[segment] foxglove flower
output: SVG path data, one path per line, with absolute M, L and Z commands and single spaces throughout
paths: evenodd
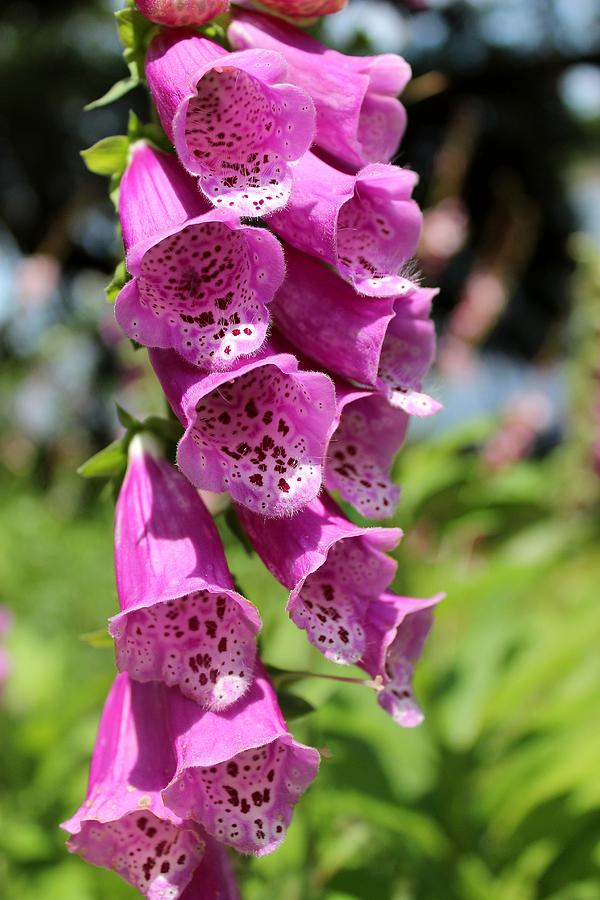
M 261 856 L 274 851 L 282 842 L 291 819 L 294 805 L 316 776 L 320 758 L 316 750 L 296 742 L 289 732 L 281 714 L 274 691 L 264 671 L 259 667 L 250 691 L 227 713 L 200 712 L 180 694 L 169 692 L 167 707 L 171 733 L 175 734 L 177 764 L 175 776 L 163 793 L 164 803 L 178 815 L 202 824 L 205 830 L 219 841 L 230 845 L 240 852 Z
M 400 490 L 391 477 L 393 462 L 406 437 L 409 417 L 403 410 L 392 407 L 384 397 L 377 393 L 355 389 L 338 381 L 336 385 L 339 422 L 330 442 L 325 471 L 324 484 L 330 490 L 338 490 L 342 498 L 349 503 L 364 517 L 379 519 L 388 518 L 395 513 L 400 497 Z
M 163 714 L 162 697 L 153 685 L 141 685 L 131 681 L 126 674 L 120 674 L 115 681 L 104 708 L 93 757 L 86 800 L 76 814 L 61 826 L 70 833 L 67 848 L 93 864 L 112 869 L 151 900 L 175 900 L 181 896 L 207 850 L 206 836 L 197 824 L 180 818 L 164 805 L 160 792 L 169 782 L 175 771 L 174 751 Z
M 401 726 L 410 727 L 420 723 L 419 712 L 413 697 L 411 683 L 413 668 L 420 654 L 431 624 L 430 613 L 425 611 L 440 600 L 441 594 L 425 601 L 398 597 L 386 591 L 396 572 L 397 564 L 384 552 L 394 549 L 403 533 L 397 528 L 363 528 L 350 523 L 325 493 L 290 520 L 279 522 L 276 531 L 266 519 L 239 508 L 240 519 L 253 545 L 269 570 L 290 592 L 287 610 L 293 622 L 307 632 L 308 639 L 325 656 L 336 663 L 357 665 L 381 682 L 380 703 Z
M 327 14 L 331 14 L 340 11 L 346 4 L 348 0 L 259 0 L 260 5 L 274 11 L 291 18 L 310 18 Z
M 267 306 L 284 279 L 283 253 L 277 239 L 266 230 L 242 225 L 236 215 L 226 210 L 216 210 L 200 195 L 192 178 L 181 168 L 175 157 L 158 150 L 142 141 L 133 146 L 131 161 L 120 184 L 119 207 L 128 268 L 134 277 L 121 291 L 116 302 L 115 313 L 117 321 L 130 338 L 149 347 L 172 348 L 191 363 L 206 371 L 230 367 L 241 356 L 255 353 L 265 340 L 269 319 Z
M 288 274 L 273 303 L 272 310 L 278 329 L 306 356 L 344 378 L 374 387 L 381 391 L 392 405 L 418 416 L 431 415 L 441 409 L 441 404 L 421 391 L 421 385 L 434 360 L 436 347 L 435 327 L 430 317 L 432 301 L 438 292 L 411 284 L 406 294 L 373 302 L 363 300 L 330 270 L 306 255 L 288 248 L 286 252 Z
M 411 282 L 399 273 L 415 252 L 420 232 L 422 215 L 411 194 L 417 179 L 412 171 L 384 164 L 372 164 L 351 175 L 340 172 L 311 153 L 306 153 L 294 168 L 293 190 L 286 209 L 269 215 L 268 223 L 278 234 L 295 247 L 328 263 L 361 294 L 374 297 L 387 297 L 405 294 L 413 288 Z
M 312 97 L 316 110 L 316 125 L 315 144 L 335 158 L 357 169 L 370 163 L 389 162 L 397 150 L 406 126 L 406 112 L 397 98 L 411 77 L 410 67 L 400 56 L 389 54 L 374 56 L 348 56 L 326 47 L 302 31 L 274 18 L 246 11 L 236 11 L 234 20 L 228 30 L 229 40 L 235 49 L 270 49 L 282 53 L 288 62 L 290 81 L 302 88 Z
M 170 27 L 178 27 L 192 25 L 200 25 L 205 23 L 227 11 L 229 7 L 229 0 L 135 0 L 137 8 L 144 17 L 155 23 Z
M 335 662 L 348 665 L 359 663 L 366 650 L 366 617 L 371 598 L 379 596 L 388 587 L 396 572 L 396 563 L 383 552 L 394 549 L 403 535 L 398 528 L 363 528 L 348 521 L 329 496 L 324 493 L 293 518 L 278 522 L 275 529 L 265 518 L 238 508 L 240 520 L 257 552 L 271 573 L 290 590 L 288 612 L 295 624 L 306 631 L 310 641 L 323 655 Z
M 255 637 L 260 627 L 260 618 L 255 608 L 235 591 L 217 530 L 201 499 L 188 480 L 164 459 L 151 436 L 144 434 L 133 437 L 129 450 L 129 465 L 117 502 L 115 528 L 115 563 L 118 595 L 122 611 L 110 621 L 110 632 L 115 640 L 117 666 L 138 681 L 161 681 L 170 686 L 176 685 L 187 697 L 208 708 L 224 709 L 240 698 L 252 681 L 256 653 Z
M 444 598 L 443 593 L 424 599 L 402 597 L 384 593 L 370 605 L 367 628 L 366 652 L 360 664 L 371 676 L 381 680 L 382 688 L 378 694 L 378 702 L 385 711 L 389 713 L 395 722 L 402 727 L 416 727 L 423 721 L 424 716 L 414 696 L 412 685 L 415 664 L 420 657 L 426 640 L 433 623 L 432 607 Z
M 313 140 L 315 115 L 312 99 L 301 89 L 287 83 L 287 65 L 282 55 L 272 51 L 254 50 L 230 53 L 211 41 L 190 32 L 181 33 L 164 31 L 151 42 L 146 61 L 147 81 L 162 123 L 185 168 L 199 177 L 199 187 L 215 206 L 229 209 L 242 216 L 260 216 L 284 206 L 289 198 L 292 181 L 291 164 L 305 153 Z
M 320 490 L 325 452 L 335 425 L 336 412 L 335 393 L 331 380 L 324 373 L 300 371 L 295 357 L 286 353 L 274 353 L 271 346 L 266 346 L 259 355 L 227 374 L 217 373 L 198 380 L 197 371 L 170 351 L 150 351 L 151 362 L 172 407 L 186 429 L 177 451 L 178 464 L 192 483 L 201 489 L 219 492 L 228 491 L 234 499 L 267 516 L 280 516 L 293 513 L 315 497 Z

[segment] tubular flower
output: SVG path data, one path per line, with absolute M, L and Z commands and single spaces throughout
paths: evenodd
M 201 25 L 226 12 L 229 8 L 229 0 L 135 0 L 137 7 L 142 15 L 151 21 L 164 26 L 177 27 L 192 25 Z
M 391 472 L 394 459 L 405 439 L 408 427 L 408 415 L 400 409 L 391 407 L 385 398 L 374 392 L 360 391 L 338 382 L 336 386 L 339 422 L 330 443 L 325 470 L 325 486 L 330 490 L 338 490 L 342 498 L 349 503 L 363 516 L 377 519 L 388 518 L 394 514 L 400 498 L 400 488 L 392 481 Z
M 421 227 L 422 215 L 411 194 L 417 179 L 414 172 L 385 164 L 371 164 L 352 176 L 341 172 L 307 152 L 294 168 L 293 190 L 286 209 L 269 216 L 268 223 L 278 234 L 295 247 L 328 263 L 361 294 L 374 297 L 390 297 L 406 293 L 414 287 L 409 280 L 398 273 L 415 253 Z
M 196 370 L 170 351 L 150 351 L 150 360 L 172 407 L 186 429 L 177 451 L 178 464 L 192 483 L 202 489 L 217 492 L 228 491 L 235 500 L 267 516 L 280 516 L 293 513 L 314 498 L 321 488 L 323 463 L 328 442 L 335 426 L 336 410 L 334 386 L 324 373 L 300 371 L 295 357 L 286 353 L 276 353 L 268 346 L 257 356 L 228 374 L 212 374 L 198 381 Z
M 205 853 L 190 883 L 181 896 L 181 900 L 241 900 L 240 894 L 226 849 L 221 844 L 207 836 Z
M 345 164 L 358 168 L 375 162 L 389 162 L 397 150 L 406 126 L 406 111 L 397 98 L 410 79 L 412 71 L 403 58 L 392 54 L 358 57 L 348 56 L 326 47 L 302 31 L 280 20 L 247 11 L 237 10 L 228 31 L 229 40 L 236 50 L 259 49 L 275 50 L 283 54 L 289 64 L 289 80 L 308 92 L 316 107 L 316 145 Z
M 243 216 L 260 216 L 284 206 L 289 199 L 292 183 L 291 164 L 305 153 L 313 140 L 315 113 L 312 99 L 301 89 L 287 83 L 287 65 L 282 55 L 265 49 L 229 53 L 218 45 L 192 32 L 163 31 L 151 42 L 146 61 L 147 81 L 162 123 L 186 169 L 199 177 L 199 188 L 212 203 Z
M 154 689 L 131 682 L 126 674 L 120 674 L 115 681 L 104 708 L 94 751 L 86 800 L 76 814 L 61 826 L 70 833 L 67 848 L 93 864 L 112 869 L 151 900 L 175 900 L 181 896 L 207 851 L 207 839 L 198 824 L 180 818 L 164 805 L 160 792 L 169 782 L 175 770 L 173 746 L 166 731 L 161 705 Z
M 383 393 L 391 404 L 417 416 L 427 416 L 440 411 L 441 404 L 421 392 L 421 385 L 433 362 L 436 348 L 435 326 L 430 317 L 432 301 L 438 291 L 410 284 L 406 294 L 373 302 L 362 299 L 329 269 L 304 254 L 288 248 L 286 252 L 288 276 L 276 296 L 272 310 L 278 328 L 302 353 L 344 378 L 374 387 Z
M 253 545 L 272 574 L 290 590 L 287 610 L 293 622 L 307 632 L 308 639 L 326 657 L 337 663 L 358 665 L 381 682 L 379 703 L 402 727 L 412 727 L 420 723 L 422 716 L 412 693 L 412 674 L 431 624 L 429 608 L 440 600 L 443 594 L 424 600 L 398 597 L 386 591 L 397 569 L 396 562 L 384 554 L 398 544 L 403 532 L 394 528 L 363 528 L 350 523 L 327 494 L 314 501 L 293 519 L 280 522 L 275 532 L 264 518 L 239 508 L 239 516 Z
M 129 448 L 129 466 L 117 501 L 115 529 L 115 563 L 118 595 L 122 611 L 110 621 L 110 632 L 115 640 L 117 666 L 137 681 L 161 681 L 170 686 L 175 685 L 188 697 L 205 707 L 224 710 L 245 693 L 252 680 L 256 653 L 255 638 L 261 624 L 256 608 L 235 591 L 217 530 L 198 494 L 184 476 L 162 458 L 152 438 L 145 434 L 134 437 Z
M 421 655 L 425 642 L 433 623 L 432 607 L 442 600 L 445 595 L 439 594 L 427 599 L 401 597 L 384 592 L 370 607 L 367 631 L 366 652 L 360 664 L 372 677 L 381 678 L 382 688 L 378 695 L 378 701 L 382 708 L 388 712 L 396 723 L 403 727 L 417 727 L 423 720 L 424 716 L 414 697 L 412 682 L 415 665 Z
M 115 308 L 116 320 L 130 338 L 149 347 L 172 348 L 192 364 L 208 371 L 230 367 L 241 356 L 255 353 L 265 340 L 269 319 L 267 306 L 284 280 L 283 253 L 277 239 L 264 229 L 241 225 L 238 217 L 227 210 L 214 209 L 197 191 L 194 181 L 179 165 L 175 157 L 140 142 L 134 145 L 131 160 L 120 185 L 119 208 L 129 272 L 135 277 L 120 291 Z
M 203 712 L 180 695 L 169 694 L 168 714 L 172 732 L 177 735 L 175 742 L 177 765 L 173 780 L 163 792 L 164 803 L 174 812 L 199 823 L 219 841 L 230 845 L 240 852 L 261 856 L 273 852 L 281 843 L 291 819 L 294 805 L 316 776 L 320 759 L 318 751 L 294 741 L 282 717 L 274 691 L 260 666 L 251 689 L 227 715 Z
M 253 545 L 267 567 L 277 579 L 291 591 L 287 608 L 292 621 L 307 632 L 308 638 L 321 653 L 335 662 L 349 665 L 359 662 L 365 651 L 365 618 L 371 596 L 377 596 L 387 588 L 396 571 L 396 563 L 383 553 L 396 547 L 402 536 L 401 530 L 393 528 L 365 528 L 351 524 L 330 498 L 325 494 L 315 500 L 293 519 L 278 522 L 275 531 L 263 517 L 239 509 L 240 519 Z

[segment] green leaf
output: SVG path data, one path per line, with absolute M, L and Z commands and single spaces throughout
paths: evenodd
M 101 140 L 88 149 L 81 151 L 81 155 L 88 169 L 95 174 L 108 176 L 121 175 L 127 164 L 129 145 L 129 139 L 126 135 L 109 136 Z
M 109 633 L 104 629 L 100 629 L 95 631 L 85 633 L 78 635 L 81 641 L 96 649 L 114 648 L 113 640 Z
M 304 699 L 296 695 L 286 691 L 279 691 L 277 696 L 282 713 L 284 717 L 287 721 L 291 721 L 307 715 L 315 711 L 315 707 L 310 703 Z
M 118 477 L 125 471 L 127 464 L 127 453 L 124 440 L 119 439 L 106 447 L 97 453 L 85 462 L 77 469 L 77 473 L 84 478 L 107 478 Z
M 134 75 L 131 75 L 113 84 L 106 93 L 96 100 L 89 103 L 84 106 L 84 111 L 90 111 L 97 108 L 103 107 L 112 103 L 124 96 L 140 84 L 140 78 Z
M 105 292 L 108 302 L 114 303 L 118 295 L 130 277 L 126 269 L 125 261 L 121 260 L 117 265 L 114 272 L 113 277 L 109 284 L 105 288 Z

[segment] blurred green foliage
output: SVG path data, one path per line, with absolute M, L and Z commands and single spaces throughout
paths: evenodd
M 404 491 L 398 521 L 408 534 L 399 552 L 398 591 L 424 596 L 444 588 L 449 598 L 438 608 L 436 625 L 417 676 L 417 691 L 428 716 L 423 727 L 403 732 L 380 710 L 370 689 L 313 679 L 295 683 L 291 690 L 318 708 L 292 723 L 297 736 L 325 751 L 320 776 L 298 807 L 287 841 L 277 854 L 261 860 L 237 860 L 244 900 L 529 900 L 598 900 L 600 896 L 600 662 L 598 520 L 588 509 L 564 511 L 564 463 L 560 453 L 491 475 L 473 450 L 488 428 L 483 423 L 431 443 L 409 445 L 400 456 L 398 476 Z M 81 803 L 99 710 L 114 673 L 113 654 L 82 635 L 97 632 L 116 608 L 111 545 L 112 500 L 107 489 L 82 513 L 77 513 L 77 488 L 69 475 L 42 496 L 14 480 L 1 482 L 0 528 L 4 536 L 0 570 L 3 599 L 16 613 L 9 644 L 12 668 L 1 711 L 0 895 L 7 900 L 115 900 L 136 896 L 119 878 L 67 855 L 57 824 Z M 284 592 L 234 538 L 222 516 L 220 523 L 235 577 L 263 614 L 262 650 L 268 663 L 288 669 L 340 672 L 316 654 L 284 615 Z

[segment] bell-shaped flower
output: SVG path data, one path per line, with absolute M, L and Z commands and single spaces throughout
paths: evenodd
M 229 0 L 135 0 L 137 8 L 144 17 L 155 23 L 170 27 L 179 27 L 193 25 L 201 25 L 226 12 L 229 8 Z
M 406 437 L 409 419 L 408 415 L 400 409 L 392 407 L 382 395 L 376 392 L 358 390 L 341 382 L 336 382 L 339 422 L 330 442 L 325 469 L 324 484 L 330 490 L 335 490 L 363 516 L 376 519 L 388 518 L 395 513 L 400 497 L 400 488 L 394 482 L 391 474 L 394 460 Z
M 238 508 L 240 520 L 258 554 L 272 574 L 290 591 L 287 609 L 292 621 L 307 633 L 308 640 L 327 658 L 337 663 L 358 665 L 379 682 L 379 702 L 401 726 L 410 727 L 420 723 L 419 714 L 412 692 L 411 680 L 414 666 L 420 654 L 431 623 L 429 608 L 439 601 L 443 594 L 427 600 L 416 600 L 395 596 L 387 591 L 398 566 L 385 552 L 394 549 L 403 533 L 397 528 L 365 528 L 350 523 L 329 496 L 324 494 L 290 520 L 281 520 L 274 529 L 267 519 Z
M 61 826 L 69 833 L 68 848 L 92 864 L 113 870 L 151 900 L 175 900 L 181 896 L 209 849 L 207 837 L 196 823 L 182 819 L 165 806 L 160 793 L 175 773 L 175 754 L 162 711 L 162 696 L 156 692 L 155 687 L 133 683 L 126 674 L 120 674 L 115 681 L 105 705 L 96 741 L 85 802 L 74 816 Z
M 134 437 L 130 445 L 128 469 L 118 497 L 115 525 L 115 568 L 121 612 L 110 620 L 110 632 L 115 641 L 117 666 L 137 681 L 161 681 L 170 686 L 177 686 L 183 694 L 205 707 L 220 710 L 230 706 L 245 693 L 252 681 L 256 654 L 255 638 L 261 623 L 255 607 L 235 591 L 217 529 L 197 492 L 183 475 L 163 458 L 153 438 L 143 433 Z
M 398 528 L 365 528 L 349 522 L 327 493 L 322 494 L 294 517 L 278 521 L 274 529 L 267 519 L 238 507 L 240 520 L 257 552 L 269 570 L 290 592 L 287 610 L 293 622 L 307 632 L 310 642 L 328 658 L 335 662 L 348 665 L 359 663 L 366 650 L 365 623 L 370 600 L 383 592 L 393 579 L 397 565 L 385 552 L 396 547 L 403 534 Z
M 438 291 L 411 284 L 406 294 L 372 302 L 360 297 L 349 285 L 315 259 L 288 247 L 286 251 L 287 276 L 272 305 L 273 317 L 280 332 L 305 355 L 334 373 L 347 379 L 377 388 L 387 397 L 390 404 L 418 416 L 432 415 L 441 409 L 441 404 L 421 391 L 422 383 L 435 358 L 436 344 L 435 328 L 430 316 L 432 301 Z
M 313 499 L 321 488 L 323 463 L 328 443 L 336 424 L 335 392 L 331 379 L 323 373 L 301 371 L 295 357 L 287 353 L 277 353 L 268 343 L 257 356 L 228 373 L 215 373 L 199 380 L 196 370 L 171 351 L 156 350 L 150 351 L 150 359 L 172 408 L 186 429 L 177 451 L 178 464 L 191 483 L 204 490 L 230 493 L 233 499 L 266 516 L 289 515 Z
M 348 56 L 324 46 L 303 31 L 275 18 L 238 9 L 228 30 L 229 41 L 236 50 L 259 49 L 277 50 L 284 55 L 288 63 L 290 81 L 302 88 L 312 97 L 316 110 L 316 125 L 315 144 L 333 157 L 352 167 L 359 168 L 370 163 L 389 162 L 395 154 L 406 126 L 406 111 L 397 98 L 411 77 L 411 69 L 402 57 L 392 54 L 373 56 Z
M 293 190 L 286 208 L 269 216 L 268 224 L 291 245 L 328 263 L 361 294 L 374 297 L 387 297 L 405 294 L 414 287 L 400 272 L 415 253 L 421 228 L 422 216 L 418 205 L 410 197 L 417 178 L 412 171 L 385 164 L 367 165 L 355 175 L 342 173 L 311 153 L 306 153 L 294 168 Z
M 307 151 L 314 137 L 315 110 L 312 100 L 302 89 L 287 83 L 287 64 L 282 54 L 266 50 L 253 50 L 229 53 L 224 48 L 193 32 L 162 31 L 151 42 L 146 60 L 146 78 L 163 126 L 186 169 L 199 177 L 199 188 L 215 206 L 229 209 L 241 216 L 260 216 L 284 206 L 289 199 L 292 183 L 292 164 Z
M 175 735 L 176 771 L 171 783 L 162 793 L 165 804 L 181 817 L 199 822 L 210 835 L 242 852 L 260 856 L 273 852 L 283 841 L 296 802 L 316 777 L 320 759 L 318 751 L 295 741 L 284 722 L 274 691 L 264 671 L 259 667 L 251 688 L 235 706 L 223 713 L 203 712 L 179 694 L 169 693 L 167 705 L 171 733 Z
M 433 624 L 433 607 L 445 596 L 441 593 L 426 599 L 403 597 L 388 593 L 384 593 L 370 605 L 367 627 L 367 650 L 360 664 L 372 677 L 380 679 L 381 689 L 378 694 L 378 702 L 392 717 L 397 724 L 403 727 L 416 727 L 423 721 L 424 716 L 415 698 L 412 685 L 415 665 L 421 656 L 425 642 Z
M 144 142 L 139 142 L 132 148 L 131 159 L 120 185 L 119 208 L 128 268 L 134 277 L 122 289 L 116 301 L 115 314 L 119 324 L 130 338 L 148 347 L 172 348 L 189 362 L 205 371 L 229 368 L 240 357 L 255 353 L 264 342 L 269 322 L 268 306 L 284 278 L 284 259 L 278 240 L 265 229 L 242 225 L 236 215 L 226 210 L 214 209 L 198 192 L 194 180 L 181 167 L 174 156 L 156 149 Z

